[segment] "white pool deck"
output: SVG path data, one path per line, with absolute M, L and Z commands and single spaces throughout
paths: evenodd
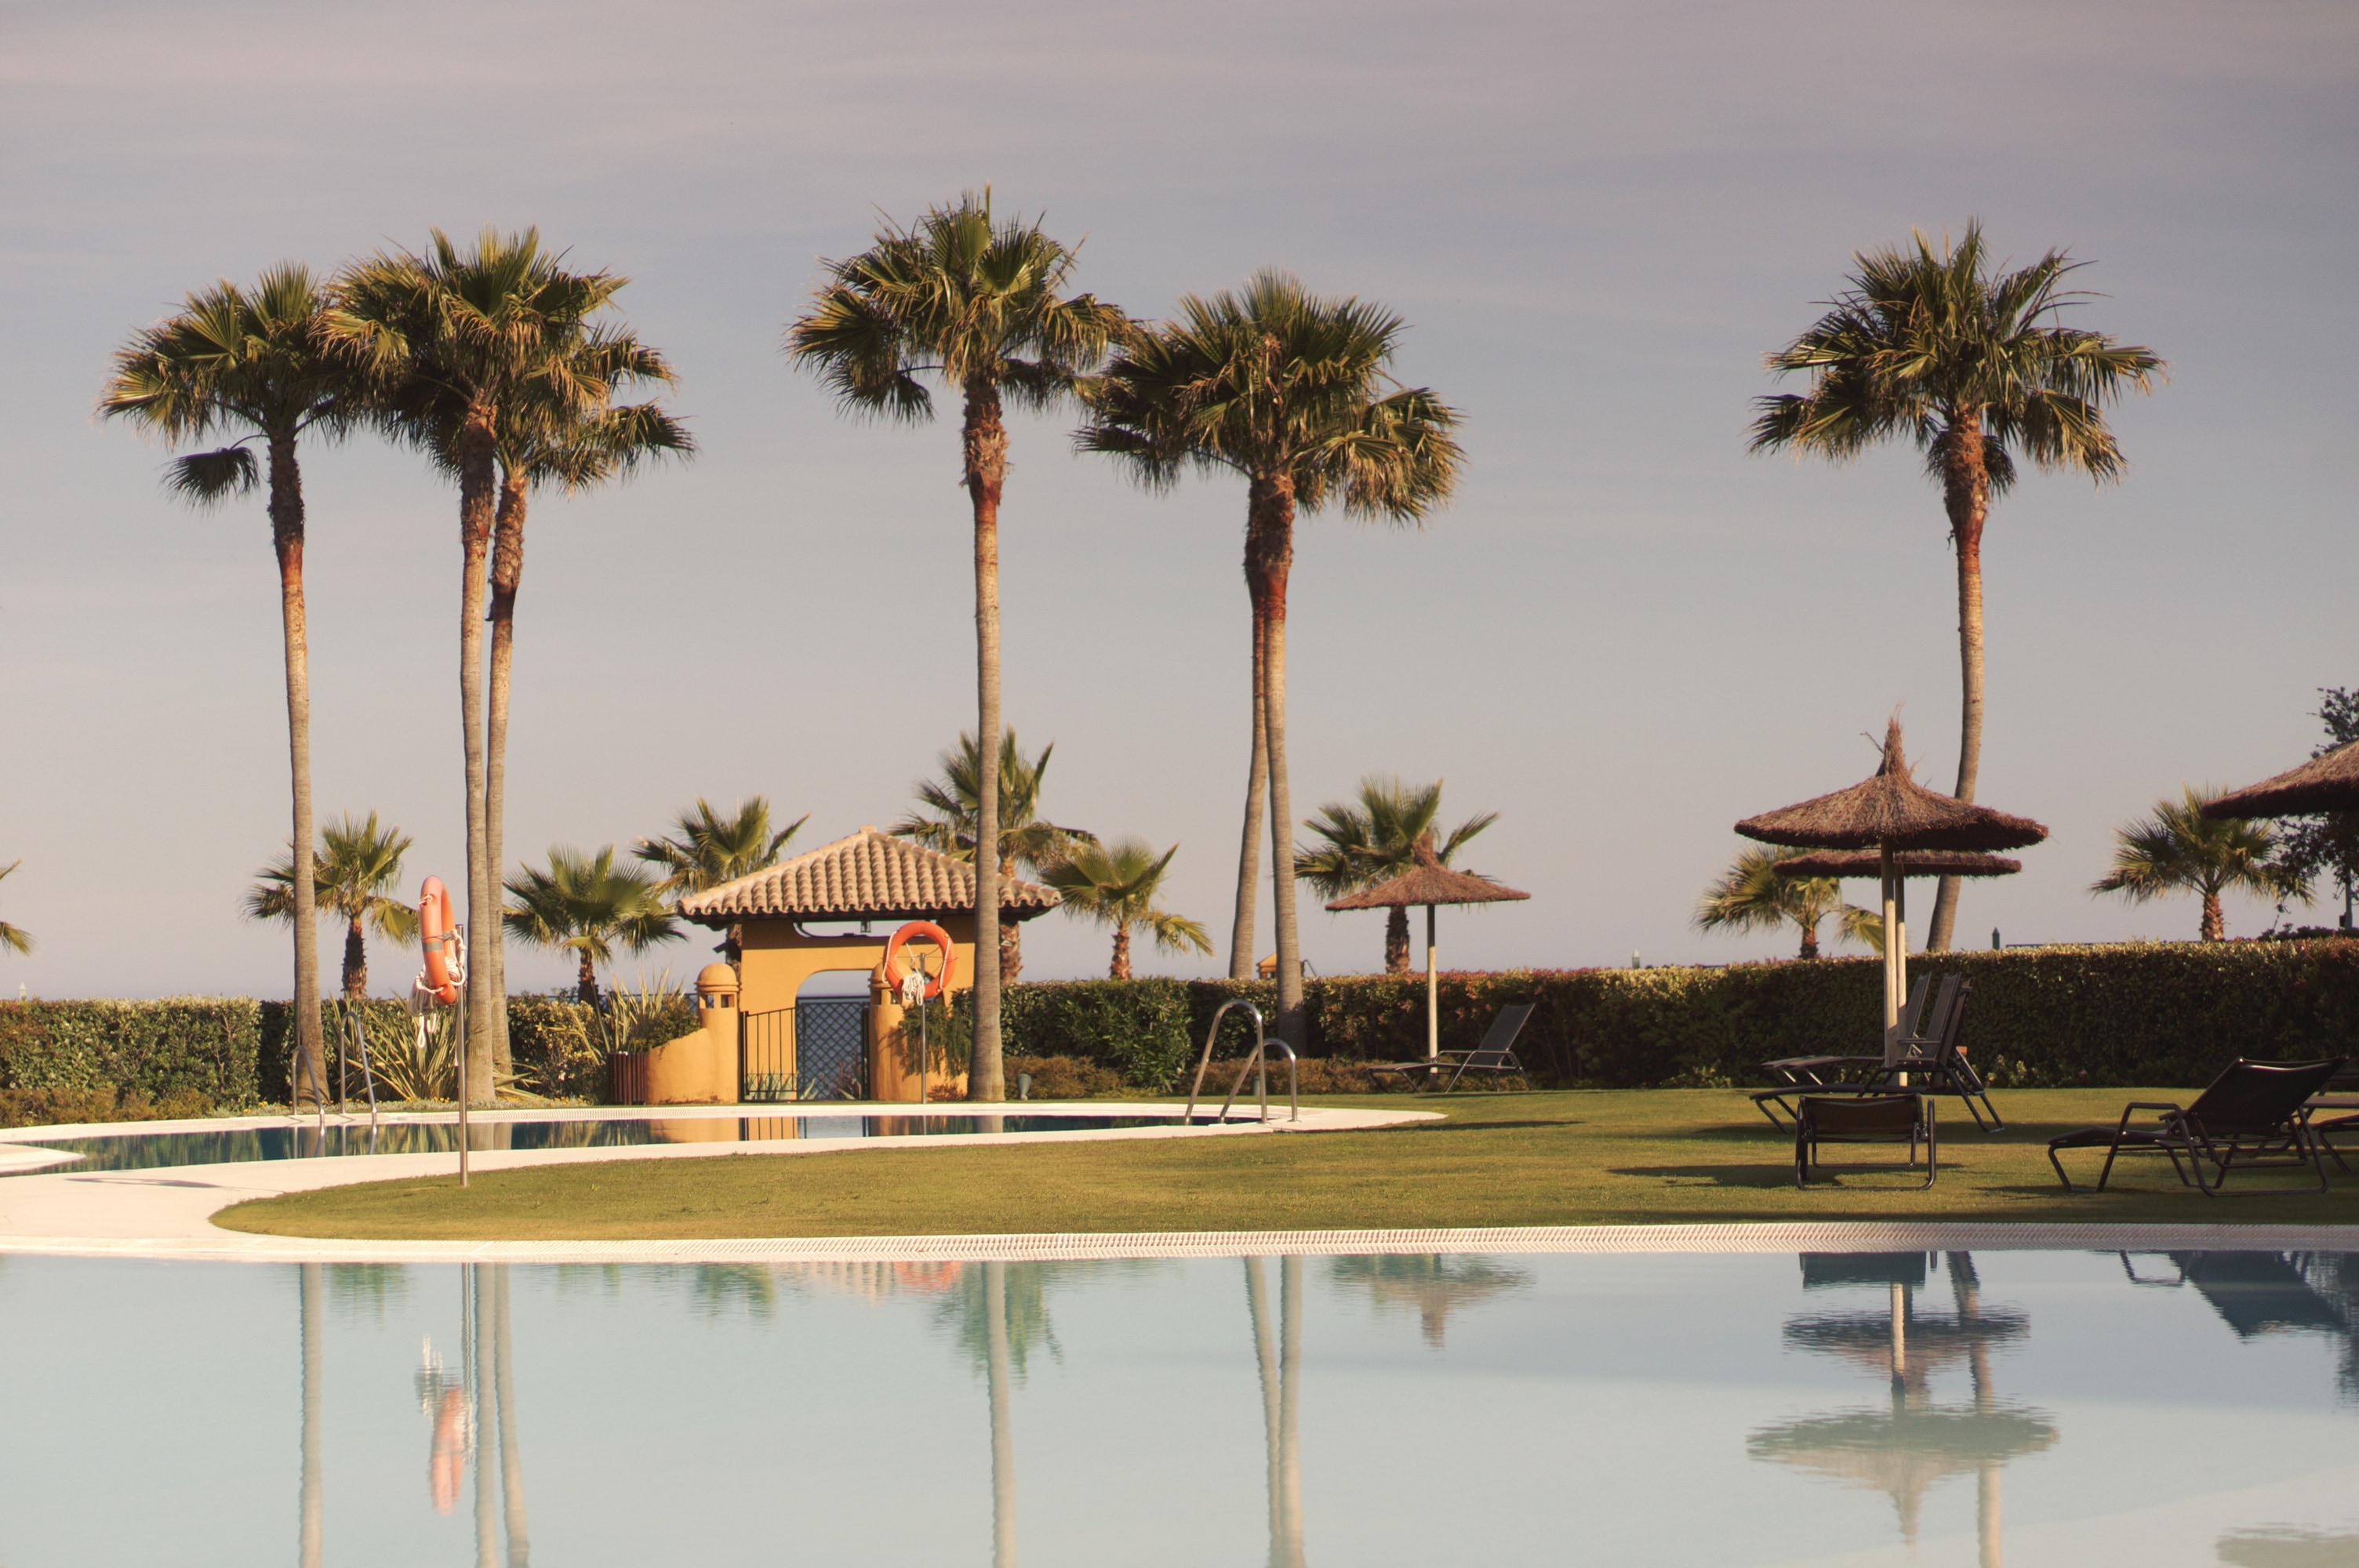
M 0 1180 L 0 1254 L 246 1262 L 784 1264 L 869 1260 L 1017 1260 L 1354 1254 L 1551 1253 L 1628 1254 L 1981 1249 L 2359 1251 L 2359 1226 L 2280 1225 L 2261 1220 L 2154 1225 L 1978 1222 L 1739 1223 L 1461 1228 L 690 1238 L 672 1240 L 405 1241 L 270 1237 L 224 1230 L 212 1222 L 220 1210 L 250 1199 L 375 1181 L 457 1173 L 455 1152 L 245 1162 L 131 1171 L 76 1173 L 54 1152 L 27 1147 L 36 1139 L 316 1126 L 280 1116 L 0 1130 L 0 1171 L 60 1167 Z M 1305 1108 L 1295 1123 L 1277 1104 L 1267 1125 L 1251 1120 L 1213 1128 L 1153 1127 L 1068 1131 L 790 1139 L 470 1152 L 472 1172 L 626 1160 L 793 1155 L 1022 1142 L 1253 1136 L 1361 1130 L 1440 1119 L 1434 1111 Z M 824 1109 L 797 1106 L 553 1108 L 473 1114 L 470 1122 L 908 1115 L 908 1106 L 829 1104 Z M 1180 1116 L 1180 1104 L 1031 1104 L 943 1106 L 941 1115 Z M 454 1121 L 451 1113 L 386 1115 L 386 1124 Z M 366 1129 L 366 1117 L 343 1117 L 328 1125 Z

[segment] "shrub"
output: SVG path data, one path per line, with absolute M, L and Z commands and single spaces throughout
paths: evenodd
M 1031 1075 L 1030 1099 L 1049 1100 L 1088 1098 L 1115 1094 L 1125 1087 L 1120 1074 L 1099 1064 L 1066 1055 L 1035 1056 L 1006 1056 L 1003 1060 L 1012 1098 L 1019 1073 Z
M 111 1087 L 87 1088 L 0 1088 L 0 1128 L 141 1120 L 199 1119 L 214 1110 L 214 1103 L 194 1089 L 177 1089 L 154 1101 L 135 1090 L 120 1094 Z
M 0 1089 L 123 1091 L 150 1101 L 191 1095 L 206 1104 L 234 1108 L 253 1103 L 257 1094 L 258 1004 L 246 999 L 174 998 L 150 1001 L 0 1001 Z
M 1168 979 L 1107 980 L 1020 983 L 1006 989 L 1002 1000 L 1003 1042 L 1007 1049 L 1029 1056 L 1069 1056 L 1113 1069 L 1130 1086 L 1158 1093 L 1168 1092 L 1194 1060 L 1190 1046 L 1191 1001 L 1187 982 Z

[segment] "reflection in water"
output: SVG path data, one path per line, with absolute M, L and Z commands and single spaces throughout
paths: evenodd
M 2123 1268 L 2133 1285 L 2194 1289 L 2242 1341 L 2277 1334 L 2310 1334 L 2339 1341 L 2338 1391 L 2343 1401 L 2359 1403 L 2359 1257 L 2350 1254 L 2175 1251 L 2154 1254 L 2120 1253 Z M 2175 1273 L 2165 1275 L 2137 1259 L 2165 1259 Z
M 299 1318 L 301 1370 L 300 1388 L 301 1408 L 300 1475 L 299 1496 L 299 1561 L 303 1568 L 320 1568 L 321 1537 L 321 1406 L 322 1392 L 321 1339 L 321 1265 L 308 1264 L 299 1266 Z
M 2027 1321 L 2019 1312 L 1984 1310 L 1971 1253 L 1948 1254 L 1955 1310 L 1948 1314 L 1919 1314 L 1913 1297 L 1929 1273 L 1924 1254 L 1804 1256 L 1805 1289 L 1881 1284 L 1888 1292 L 1886 1313 L 1840 1313 L 1799 1316 L 1787 1322 L 1783 1337 L 1790 1347 L 1833 1355 L 1884 1376 L 1889 1388 L 1888 1407 L 1854 1409 L 1762 1429 L 1747 1440 L 1750 1455 L 1882 1490 L 1892 1499 L 1904 1539 L 1914 1551 L 1923 1498 L 1935 1483 L 1970 1471 L 1977 1476 L 1977 1533 L 1982 1568 L 1997 1568 L 2002 1560 L 2000 1471 L 2007 1460 L 2051 1447 L 2058 1434 L 2043 1411 L 1998 1400 L 1991 1376 L 1990 1347 L 2027 1335 Z M 1964 1406 L 1935 1403 L 1930 1385 L 1933 1372 L 1963 1360 L 1970 1370 L 1973 1397 Z
M 1331 1263 L 1331 1278 L 1338 1283 L 1364 1288 L 1380 1313 L 1406 1309 L 1417 1312 L 1425 1341 L 1436 1349 L 1443 1347 L 1447 1319 L 1451 1311 L 1497 1294 L 1525 1289 L 1532 1282 L 1529 1272 L 1483 1257 L 1430 1255 L 1342 1256 Z
M 1255 1257 L 1243 1260 L 1264 1410 L 1271 1568 L 1301 1568 L 1304 1562 L 1299 1438 L 1300 1334 L 1302 1318 L 1301 1258 L 1287 1257 L 1280 1261 L 1280 1325 L 1277 1348 L 1273 1347 L 1263 1260 Z
M 2291 1530 L 2260 1530 L 2230 1532 L 2216 1544 L 2220 1562 L 2231 1568 L 2351 1568 L 2359 1563 L 2359 1534 Z

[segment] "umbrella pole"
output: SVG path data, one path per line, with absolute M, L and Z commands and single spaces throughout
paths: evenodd
M 1436 909 L 1433 904 L 1427 904 L 1427 970 L 1429 1013 L 1428 1047 L 1429 1061 L 1438 1059 L 1438 975 L 1435 947 L 1436 924 Z
M 1894 851 L 1887 842 L 1879 846 L 1882 906 L 1885 938 L 1884 1044 L 1886 1059 L 1889 1061 L 1897 1040 L 1900 1004 L 1905 991 L 1905 938 L 1899 903 L 1899 881 Z

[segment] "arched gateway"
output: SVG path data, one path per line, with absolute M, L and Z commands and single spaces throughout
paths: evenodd
M 714 929 L 737 928 L 742 957 L 740 1098 L 747 1101 L 858 1098 L 913 1101 L 919 1097 L 914 1064 L 904 1064 L 897 1047 L 901 1009 L 885 991 L 877 971 L 893 928 L 906 920 L 926 919 L 943 926 L 958 949 L 955 989 L 969 988 L 974 973 L 974 874 L 971 865 L 864 826 L 853 835 L 681 901 L 682 916 Z M 802 1031 L 797 1028 L 797 996 L 811 976 L 832 971 L 858 971 L 870 976 L 869 1000 L 856 1033 L 816 1007 Z M 1003 922 L 1027 920 L 1056 906 L 1054 891 L 1006 877 L 1000 887 Z M 863 929 L 850 934 L 817 934 L 809 927 L 858 922 Z M 962 1092 L 963 1074 L 951 1079 Z

